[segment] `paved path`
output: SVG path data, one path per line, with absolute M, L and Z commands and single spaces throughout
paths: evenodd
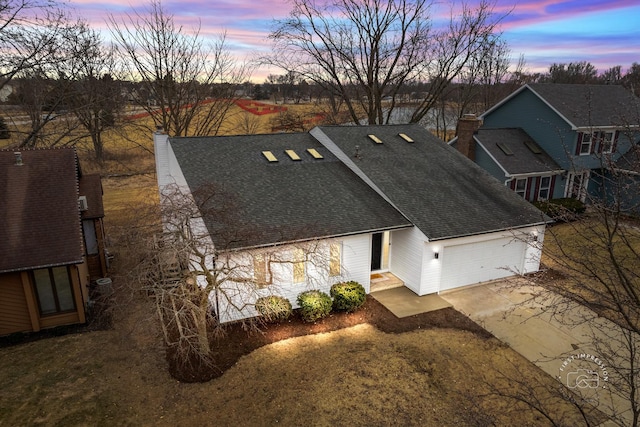
M 616 414 L 631 423 L 629 402 L 616 396 L 615 384 L 610 383 L 608 363 L 601 354 L 605 354 L 605 349 L 595 346 L 596 341 L 615 345 L 617 340 L 611 338 L 617 334 L 615 325 L 580 305 L 569 303 L 558 296 L 542 301 L 533 298 L 541 289 L 525 280 L 514 282 L 500 281 L 473 286 L 442 293 L 441 297 L 456 308 L 552 376 L 559 379 L 595 402 L 600 410 L 609 415 Z M 556 306 L 560 300 L 568 309 L 554 315 L 542 309 L 544 303 Z M 592 377 L 582 377 L 583 383 L 580 379 L 580 373 L 587 373 Z M 624 362 L 616 361 L 615 366 L 624 366 Z M 595 356 L 599 360 L 592 360 L 586 355 Z M 592 372 L 582 371 L 584 367 Z M 610 388 L 603 390 L 602 385 Z

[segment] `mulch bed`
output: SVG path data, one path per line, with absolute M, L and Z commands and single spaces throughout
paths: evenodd
M 223 337 L 212 337 L 212 356 L 213 366 L 204 366 L 195 362 L 188 364 L 179 363 L 171 349 L 167 350 L 167 359 L 171 376 L 184 382 L 205 382 L 218 377 L 237 363 L 240 358 L 265 345 L 290 338 L 333 331 L 365 323 L 371 324 L 384 333 L 401 333 L 421 329 L 446 328 L 470 331 L 485 339 L 493 336 L 491 334 L 468 318 L 452 308 L 447 308 L 403 318 L 398 318 L 375 299 L 369 295 L 364 305 L 354 313 L 333 313 L 328 317 L 313 323 L 306 323 L 296 314 L 286 322 L 263 325 L 258 332 L 247 332 L 241 324 L 231 324 Z

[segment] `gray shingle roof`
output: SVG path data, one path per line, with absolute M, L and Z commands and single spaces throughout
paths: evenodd
M 545 220 L 541 212 L 502 184 L 456 150 L 438 139 L 419 125 L 379 126 L 319 127 L 321 131 L 343 151 L 364 174 L 369 177 L 403 214 L 408 218 L 431 240 L 436 240 L 501 230 L 541 223 Z M 366 136 L 372 132 L 384 142 L 377 145 Z M 410 144 L 397 135 L 401 132 L 410 136 L 415 142 Z M 358 154 L 356 159 L 356 145 Z
M 476 140 L 480 142 L 497 162 L 511 175 L 552 172 L 553 171 L 561 171 L 562 169 L 547 153 L 542 150 L 524 130 L 517 128 L 485 129 L 481 128 L 475 136 Z M 536 154 L 531 150 L 527 144 L 531 144 L 539 150 Z M 510 154 L 506 154 L 500 146 L 506 147 Z
M 21 166 L 16 165 L 14 150 L 0 151 L 0 271 L 15 271 L 48 266 L 80 263 L 83 259 L 83 248 L 78 200 L 78 166 L 75 150 L 71 148 L 54 149 L 20 150 L 23 162 Z
M 629 123 L 629 119 L 637 121 L 637 117 L 628 117 L 630 111 L 638 111 L 639 99 L 620 85 L 590 85 L 568 84 L 529 84 L 528 87 L 541 97 L 563 116 L 567 120 L 576 127 L 622 126 Z
M 170 138 L 170 143 L 191 191 L 210 183 L 218 186 L 235 201 L 238 214 L 233 222 L 239 227 L 253 230 L 232 242 L 228 242 L 229 233 L 221 229 L 215 218 L 207 218 L 205 222 L 218 248 L 236 248 L 260 246 L 282 242 L 351 234 L 409 226 L 410 222 L 355 175 L 341 162 L 307 133 L 292 134 L 256 135 L 243 136 Z M 271 164 L 262 154 L 262 150 L 270 150 L 279 161 Z M 293 161 L 284 153 L 288 149 L 294 150 L 302 160 Z M 316 160 L 307 152 L 307 148 L 314 148 L 325 158 Z

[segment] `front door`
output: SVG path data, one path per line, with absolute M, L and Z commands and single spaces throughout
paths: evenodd
M 376 271 L 381 269 L 382 255 L 383 233 L 376 233 L 372 235 L 371 267 L 371 271 Z

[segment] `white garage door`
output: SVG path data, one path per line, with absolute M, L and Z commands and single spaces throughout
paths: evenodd
M 512 238 L 502 238 L 481 242 L 451 246 L 445 246 L 440 257 L 443 264 L 442 268 L 441 291 L 467 285 L 501 278 L 513 275 L 515 271 L 521 271 L 526 249 L 526 243 Z

